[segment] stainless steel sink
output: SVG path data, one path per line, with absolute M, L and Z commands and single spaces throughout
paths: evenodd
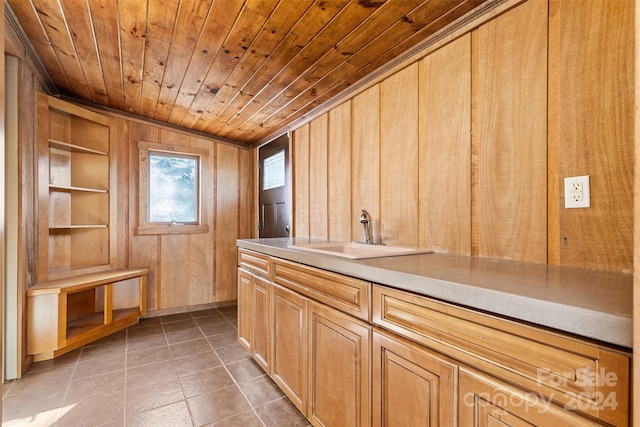
M 296 244 L 289 246 L 292 248 L 317 253 L 332 255 L 344 258 L 355 259 L 360 259 L 386 257 L 431 253 L 430 249 L 397 246 L 365 244 L 354 242 L 328 242 L 324 243 L 316 243 Z

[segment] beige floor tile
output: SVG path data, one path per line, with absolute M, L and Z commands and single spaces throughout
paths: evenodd
M 310 424 L 287 398 L 285 397 L 256 408 L 256 412 L 263 422 L 268 427 L 277 427 L 286 426 L 290 427 L 301 426 L 309 426 Z
M 205 336 L 210 336 L 223 334 L 228 333 L 236 333 L 236 330 L 231 323 L 227 322 L 216 323 L 210 324 L 200 325 L 200 329 Z
M 127 369 L 127 387 L 137 387 L 145 385 L 149 386 L 156 383 L 176 380 L 177 376 L 175 368 L 172 360 L 167 360 L 165 361 L 157 362 Z
M 225 365 L 235 380 L 239 383 L 248 382 L 251 380 L 264 375 L 265 373 L 253 359 L 247 359 L 241 361 L 226 365 Z
M 127 368 L 133 368 L 152 363 L 169 360 L 173 357 L 168 346 L 163 347 L 159 347 L 136 351 L 129 351 L 126 356 L 126 364 Z
M 198 339 L 175 344 L 170 346 L 171 351 L 174 358 L 177 358 L 203 352 L 208 352 L 212 350 L 210 343 L 203 337 Z
M 228 346 L 219 348 L 215 350 L 218 356 L 223 363 L 224 364 L 228 364 L 236 362 L 242 360 L 248 359 L 252 356 L 237 342 Z
M 123 419 L 124 411 L 124 392 L 120 391 L 111 395 L 102 396 L 88 400 L 82 400 L 76 403 L 60 408 L 59 417 L 55 427 L 91 427 L 100 425 L 111 421 Z
M 151 387 L 147 386 L 133 387 L 128 388 L 126 394 L 126 410 L 127 414 L 132 414 L 142 412 L 171 404 L 177 402 L 184 401 L 184 397 L 180 383 L 176 380 L 166 382 L 156 383 Z
M 182 342 L 190 341 L 202 338 L 204 336 L 198 327 L 194 327 L 187 329 L 182 330 L 167 332 L 165 333 L 167 340 L 170 345 Z
M 240 388 L 252 406 L 257 407 L 278 399 L 284 396 L 283 392 L 279 388 L 266 374 L 262 376 L 243 383 L 238 384 Z
M 160 317 L 161 322 L 164 324 L 178 321 L 183 320 L 188 320 L 192 319 L 192 317 L 190 313 L 180 313 L 176 314 L 163 316 Z
M 226 317 L 225 317 L 220 313 L 217 312 L 214 314 L 202 317 L 195 318 L 194 321 L 200 326 L 208 324 L 225 323 L 229 322 L 228 321 Z
M 239 391 L 235 385 L 186 399 L 197 426 L 215 422 L 249 410 L 251 409 L 248 403 L 240 391 Z
M 79 362 L 76 366 L 72 379 L 76 380 L 92 376 L 123 370 L 125 366 L 125 353 L 116 353 L 118 354 L 109 355 L 103 358 L 88 360 L 90 361 Z
M 142 336 L 127 340 L 127 351 L 135 351 L 147 349 L 151 348 L 162 347 L 168 345 L 165 335 L 161 334 L 162 335 Z
M 174 359 L 174 363 L 178 376 L 182 376 L 196 373 L 223 365 L 222 363 L 212 349 L 208 352 L 197 353 Z
M 88 400 L 105 396 L 124 391 L 125 381 L 125 370 L 94 376 L 72 381 L 68 389 L 64 402 L 65 404 L 76 403 L 83 400 Z
M 237 332 L 230 332 L 225 334 L 215 335 L 207 338 L 214 349 L 225 347 L 237 343 Z
M 254 412 L 251 410 L 230 417 L 216 422 L 211 425 L 213 427 L 263 427 L 263 425 L 259 419 Z
M 186 319 L 168 323 L 163 323 L 163 328 L 165 333 L 177 331 L 194 328 L 197 326 L 193 319 L 189 318 L 190 319 Z
M 23 378 L 3 385 L 3 427 L 46 425 L 64 426 L 165 426 L 178 427 L 196 425 L 241 427 L 266 426 L 283 426 L 308 425 L 306 421 L 237 341 L 235 326 L 236 306 L 146 319 L 126 330 L 52 360 L 36 363 Z
M 234 384 L 233 380 L 229 375 L 224 367 L 220 367 L 214 368 L 194 374 L 184 376 L 180 378 L 183 392 L 186 397 L 191 397 L 209 392 L 215 390 L 227 387 Z
M 135 414 L 127 418 L 126 426 L 130 427 L 158 427 L 162 426 L 181 427 L 193 426 L 186 402 L 181 401 L 172 404 L 147 411 Z

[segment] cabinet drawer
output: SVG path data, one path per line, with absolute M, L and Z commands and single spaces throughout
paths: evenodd
M 272 259 L 275 282 L 334 308 L 352 315 L 362 320 L 369 321 L 369 301 L 370 283 L 361 280 L 279 259 Z
M 602 419 L 615 425 L 627 425 L 629 418 L 629 355 L 588 342 L 565 336 L 560 334 L 444 303 L 420 296 L 376 285 L 373 286 L 372 319 L 374 323 L 460 360 L 470 365 L 506 379 L 527 389 L 541 393 L 563 404 Z
M 262 276 L 266 278 L 270 278 L 271 270 L 270 265 L 271 265 L 269 256 L 244 249 L 238 248 L 238 265 L 248 271 Z

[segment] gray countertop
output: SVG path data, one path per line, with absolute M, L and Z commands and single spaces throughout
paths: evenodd
M 632 307 L 633 275 L 618 273 L 506 260 L 502 260 L 437 253 L 368 259 L 353 260 L 291 248 L 291 244 L 300 243 L 321 242 L 317 240 L 278 238 L 270 239 L 237 240 L 237 246 L 323 269 L 477 309 L 624 347 L 632 348 Z

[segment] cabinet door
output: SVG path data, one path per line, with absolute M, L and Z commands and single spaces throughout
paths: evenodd
M 369 426 L 369 348 L 371 327 L 353 318 L 338 311 L 316 303 L 309 303 L 309 398 L 308 417 L 314 425 L 327 426 Z
M 455 414 L 457 365 L 444 357 L 401 338 L 393 338 L 389 335 L 374 331 L 372 348 L 373 374 L 372 380 L 373 394 L 372 412 L 373 416 L 372 426 L 456 426 Z M 460 423 L 465 426 L 470 424 Z
M 251 339 L 252 355 L 255 360 L 264 370 L 267 374 L 271 375 L 270 368 L 270 318 L 269 314 L 270 310 L 270 282 L 258 276 L 253 276 L 252 301 L 253 312 L 251 334 Z
M 306 413 L 307 396 L 307 325 L 308 303 L 307 299 L 291 291 L 271 283 L 271 309 L 272 369 L 272 379 L 279 386 L 292 402 L 302 413 Z
M 578 415 L 574 412 L 560 408 L 551 403 L 552 397 L 547 397 L 510 386 L 467 368 L 461 368 L 459 378 L 459 413 L 461 426 L 488 427 L 500 427 L 504 426 L 523 427 L 537 426 L 544 427 L 589 426 L 596 426 L 600 425 Z
M 238 269 L 238 295 L 237 299 L 238 313 L 238 342 L 250 353 L 252 352 L 251 345 L 251 327 L 253 315 L 252 300 L 253 275 L 250 273 L 242 269 Z

